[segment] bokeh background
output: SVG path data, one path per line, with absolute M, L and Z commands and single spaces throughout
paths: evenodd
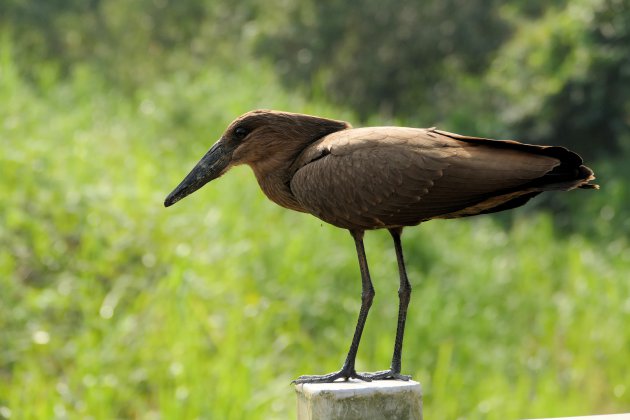
M 299 375 L 338 370 L 347 351 L 359 305 L 360 280 L 351 236 L 310 216 L 286 211 L 265 200 L 248 168 L 238 168 L 171 209 L 162 208 L 163 199 L 236 116 L 254 108 L 272 108 L 345 119 L 354 124 L 432 126 L 464 134 L 563 145 L 578 151 L 596 171 L 601 190 L 546 195 L 511 213 L 452 221 L 435 221 L 406 231 L 403 238 L 413 288 L 402 369 L 424 384 L 426 419 L 506 419 L 630 411 L 630 188 L 630 2 L 626 0 L 361 0 L 344 2 L 331 0 L 0 0 L 0 418 L 283 419 L 295 417 L 295 399 L 289 381 Z M 398 283 L 394 252 L 387 232 L 368 233 L 366 243 L 377 295 L 358 355 L 359 370 L 387 368 L 394 338 Z

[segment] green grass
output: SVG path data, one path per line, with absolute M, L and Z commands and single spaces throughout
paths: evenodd
M 348 347 L 359 305 L 360 280 L 351 236 L 310 216 L 289 212 L 265 200 L 248 168 L 238 168 L 172 208 L 164 209 L 161 201 L 209 147 L 232 118 L 252 108 L 269 107 L 351 119 L 347 113 L 282 92 L 268 70 L 251 63 L 234 74 L 211 68 L 196 78 L 177 73 L 130 98 L 110 89 L 85 67 L 63 83 L 45 65 L 36 84 L 25 84 L 6 53 L 0 56 L 0 132 L 2 172 L 0 214 L 0 417 L 23 418 L 135 418 L 282 419 L 295 417 L 295 398 L 289 381 L 300 374 L 323 373 L 339 369 Z M 431 223 L 405 231 L 404 240 L 413 292 L 402 369 L 424 384 L 426 419 L 498 419 L 620 412 L 630 410 L 630 249 L 623 235 L 607 228 L 610 218 L 595 212 L 590 221 L 608 235 L 594 241 L 575 231 L 558 233 L 550 216 L 519 211 L 514 223 L 507 227 L 491 217 Z M 385 231 L 367 234 L 366 245 L 377 294 L 358 357 L 359 370 L 376 370 L 388 366 L 392 348 L 397 304 L 397 274 L 393 248 Z M 589 201 L 602 192 L 573 192 L 572 202 Z

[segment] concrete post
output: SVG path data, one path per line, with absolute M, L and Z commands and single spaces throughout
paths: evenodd
M 380 420 L 385 419 L 422 420 L 422 406 L 421 385 L 414 381 L 397 381 L 391 380 L 367 382 L 352 380 L 347 382 L 338 382 L 322 384 L 301 384 L 295 386 L 298 400 L 298 420 Z

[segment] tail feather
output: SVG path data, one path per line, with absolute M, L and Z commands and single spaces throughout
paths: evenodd
M 570 190 L 578 188 L 585 189 L 599 189 L 599 185 L 590 183 L 595 177 L 593 171 L 588 167 L 582 164 L 581 158 L 576 154 L 564 149 L 568 155 L 573 155 L 572 158 L 576 157 L 580 160 L 570 159 L 563 159 L 562 156 L 553 156 L 560 160 L 560 164 L 551 171 L 542 177 L 534 181 L 535 185 L 545 191 L 562 190 Z

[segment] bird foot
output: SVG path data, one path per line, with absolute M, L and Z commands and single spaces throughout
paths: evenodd
M 396 372 L 390 369 L 390 370 L 379 371 L 371 373 L 367 372 L 363 373 L 362 371 L 361 375 L 372 380 L 396 380 L 409 381 L 412 377 L 409 375 L 404 375 L 399 372 Z
M 359 374 L 353 369 L 344 369 L 340 370 L 340 371 L 324 375 L 303 375 L 292 381 L 293 384 L 318 383 L 330 383 L 334 382 L 338 379 L 342 379 L 347 382 L 350 379 L 358 379 L 369 383 L 372 379 L 365 374 Z

